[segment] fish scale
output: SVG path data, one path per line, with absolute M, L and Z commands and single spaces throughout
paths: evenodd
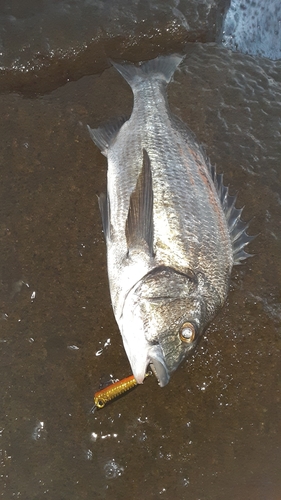
M 166 86 L 183 57 L 175 54 L 170 56 L 161 56 L 138 66 L 113 63 L 115 67 L 128 82 L 134 94 L 134 104 L 131 116 L 127 121 L 120 119 L 97 129 L 89 129 L 92 139 L 108 158 L 107 194 L 101 196 L 99 201 L 107 247 L 107 262 L 111 297 L 114 313 L 122 336 L 125 349 L 137 382 L 142 383 L 149 364 L 157 377 L 161 387 L 167 384 L 171 374 L 197 345 L 206 327 L 224 303 L 228 292 L 229 280 L 233 265 L 238 264 L 248 256 L 243 248 L 254 238 L 246 234 L 247 225 L 241 221 L 241 210 L 237 210 L 234 205 L 236 198 L 229 196 L 221 175 L 217 175 L 194 135 L 182 121 L 170 112 L 166 95 Z

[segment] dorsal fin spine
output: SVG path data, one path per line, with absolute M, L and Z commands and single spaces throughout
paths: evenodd
M 246 231 L 247 231 L 249 224 L 241 220 L 241 215 L 244 208 L 238 209 L 235 206 L 237 195 L 231 196 L 229 194 L 229 189 L 223 183 L 223 174 L 217 174 L 215 167 L 208 163 L 209 170 L 211 174 L 223 210 L 225 215 L 232 244 L 234 265 L 239 265 L 244 260 L 252 255 L 245 252 L 244 247 L 252 241 L 257 236 L 249 236 Z

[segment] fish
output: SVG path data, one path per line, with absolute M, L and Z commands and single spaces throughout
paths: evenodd
M 241 218 L 242 209 L 235 208 L 236 196 L 230 196 L 228 188 L 223 183 L 223 175 L 217 173 L 194 134 L 179 118 L 170 111 L 165 89 L 185 56 L 178 54 L 173 54 L 137 64 L 110 62 L 131 87 L 135 99 L 130 117 L 119 117 L 98 128 L 88 128 L 93 141 L 107 158 L 107 192 L 100 195 L 98 200 L 107 248 L 107 266 L 112 307 L 123 340 L 123 344 L 137 384 L 142 384 L 149 364 L 161 387 L 167 385 L 172 374 L 196 347 L 206 328 L 226 301 L 232 268 L 248 257 L 245 247 L 254 237 L 247 234 L 248 225 Z

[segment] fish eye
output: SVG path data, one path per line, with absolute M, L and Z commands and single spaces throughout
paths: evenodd
M 180 338 L 182 341 L 188 344 L 190 344 L 194 341 L 196 333 L 195 327 L 192 323 L 188 322 L 185 322 L 181 327 L 179 332 Z

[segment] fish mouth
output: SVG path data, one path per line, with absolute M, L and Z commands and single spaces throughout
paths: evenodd
M 156 345 L 147 347 L 146 352 L 139 351 L 138 353 L 132 352 L 126 349 L 127 355 L 135 378 L 138 384 L 142 384 L 144 380 L 149 366 L 156 377 L 158 381 L 159 386 L 163 387 L 169 383 L 170 377 L 169 373 L 164 357 L 163 352 L 160 345 Z
M 163 387 L 169 383 L 170 377 L 160 344 L 156 346 L 154 346 L 150 349 L 148 354 L 149 358 L 149 363 L 152 370 L 157 379 L 160 386 L 161 387 Z
M 166 368 L 162 363 L 157 360 L 154 359 L 150 361 L 150 366 L 152 371 L 156 377 L 158 381 L 159 387 L 163 387 L 169 383 L 170 377 L 168 372 Z
M 158 343 L 154 345 L 146 341 L 144 337 L 140 336 L 123 336 L 123 344 L 134 376 L 138 384 L 142 384 L 147 372 L 148 365 L 149 364 L 158 381 L 161 388 L 168 384 L 170 377 L 169 371 L 161 345 Z

